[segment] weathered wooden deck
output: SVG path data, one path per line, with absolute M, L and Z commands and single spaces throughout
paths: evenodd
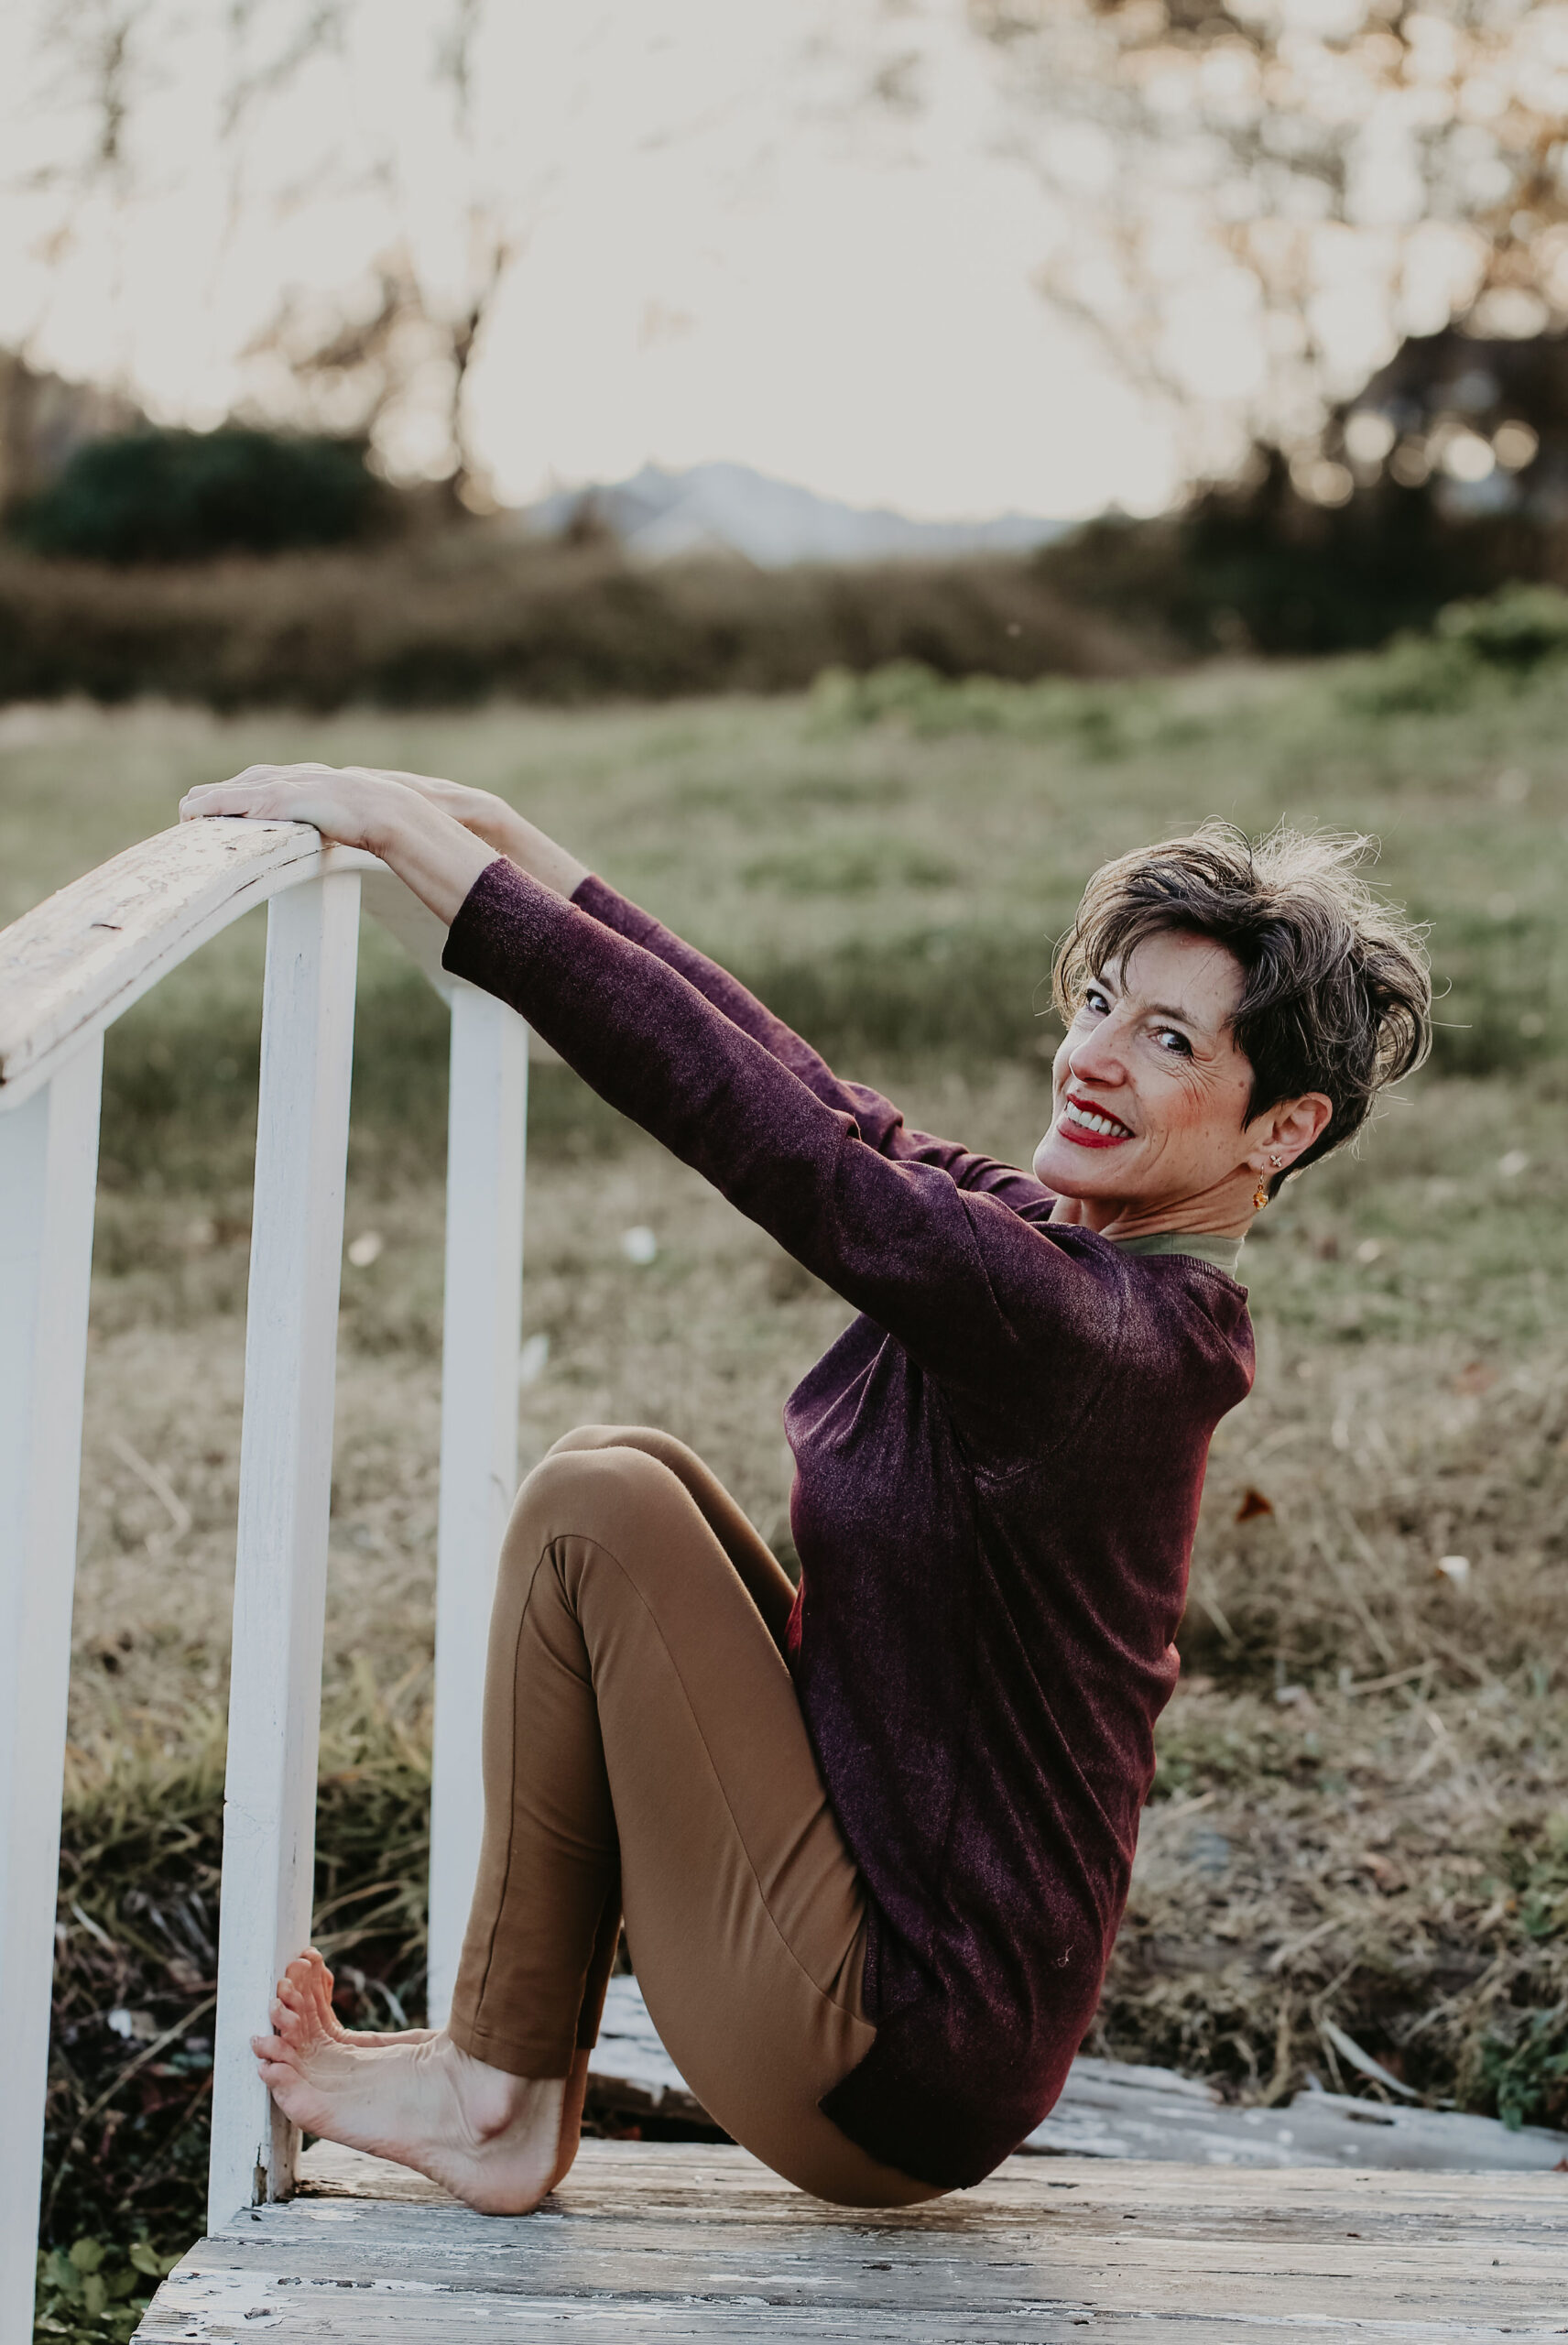
M 1073 2159 L 1012 2159 L 981 2188 L 914 2210 L 880 2214 L 831 2209 L 801 2196 L 735 2149 L 590 2141 L 565 2185 L 529 2219 L 484 2219 L 404 2170 L 320 2146 L 302 2161 L 302 2194 L 288 2204 L 247 2210 L 196 2248 L 168 2279 L 136 2336 L 164 2345 L 219 2345 L 265 2332 L 279 2340 L 442 2345 L 501 2334 L 521 2345 L 568 2336 L 633 2340 L 899 2340 L 899 2345 L 1064 2345 L 1086 2333 L 1111 2345 L 1263 2345 L 1384 2339 L 1417 2345 L 1568 2337 L 1568 2176 L 1242 2170 Z

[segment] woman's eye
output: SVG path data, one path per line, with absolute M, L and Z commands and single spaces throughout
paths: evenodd
M 1187 1037 L 1178 1030 L 1161 1029 L 1157 1031 L 1157 1038 L 1161 1047 L 1175 1054 L 1188 1057 L 1192 1057 L 1192 1046 Z
M 1096 987 L 1090 987 L 1085 989 L 1083 998 L 1083 1006 L 1085 1011 L 1096 1015 L 1104 1015 L 1109 1008 L 1107 998 Z

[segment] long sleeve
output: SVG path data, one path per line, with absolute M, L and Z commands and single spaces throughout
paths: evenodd
M 853 1115 L 862 1140 L 884 1157 L 940 1166 L 961 1188 L 998 1195 L 1015 1209 L 1049 1207 L 1050 1195 L 1030 1175 L 955 1142 L 906 1128 L 901 1111 L 876 1089 L 841 1079 L 812 1047 L 771 1011 L 735 977 L 593 874 L 576 890 L 572 902 L 602 924 L 639 945 L 685 978 L 704 998 L 794 1074 L 823 1104 Z
M 896 1142 L 887 1154 L 862 1134 L 858 1099 L 799 1043 L 827 1098 L 779 1055 L 797 1041 L 709 963 L 698 972 L 721 991 L 724 1008 L 668 960 L 577 904 L 567 904 L 500 857 L 483 872 L 453 922 L 443 959 L 448 969 L 509 1001 L 596 1091 L 693 1167 L 799 1260 L 900 1343 L 955 1396 L 967 1394 L 990 1415 L 1041 1406 L 1052 1383 L 1083 1400 L 1085 1361 L 1100 1351 L 1119 1318 L 1119 1270 L 1108 1248 L 1073 1230 L 1048 1234 L 985 1190 L 961 1185 L 947 1167 Z M 765 1042 L 729 1013 L 733 1005 L 749 1023 L 764 1021 Z

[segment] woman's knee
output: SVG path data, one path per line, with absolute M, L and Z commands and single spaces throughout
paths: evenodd
M 547 1453 L 547 1458 L 617 1447 L 649 1450 L 670 1438 L 653 1428 L 590 1423 L 575 1427 L 559 1438 Z
M 522 1555 L 532 1563 L 553 1540 L 571 1538 L 615 1548 L 669 1511 L 672 1503 L 691 1504 L 683 1487 L 671 1470 L 648 1452 L 610 1439 L 597 1445 L 571 1435 L 554 1446 L 529 1474 L 519 1489 L 505 1543 L 504 1554 Z M 612 1433 L 612 1428 L 581 1428 L 579 1434 Z

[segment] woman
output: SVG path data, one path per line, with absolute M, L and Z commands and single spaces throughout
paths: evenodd
M 657 925 L 498 800 L 417 776 L 264 767 L 189 796 L 181 814 L 299 819 L 380 856 L 450 927 L 445 966 L 513 1003 L 564 1059 L 854 1304 L 859 1314 L 788 1402 L 800 1592 L 696 1456 L 659 1432 L 592 1427 L 567 1436 L 524 1483 L 502 1553 L 485 1699 L 485 1839 L 450 2025 L 433 2034 L 352 2038 L 332 2019 L 330 1978 L 313 1953 L 291 1964 L 256 2052 L 278 2105 L 310 2131 L 413 2165 L 485 2210 L 527 2210 L 568 2170 L 620 1917 L 659 2032 L 704 2106 L 780 2175 L 842 2204 L 907 2205 L 982 2179 L 1049 2111 L 1091 2018 L 1123 1906 L 1165 1701 L 1211 1432 L 1250 1386 L 1254 1349 L 1236 1262 L 1247 1227 L 1282 1181 L 1358 1130 L 1381 1086 L 1416 1065 L 1427 1042 L 1430 989 L 1416 937 L 1356 879 L 1361 844 L 1281 831 L 1255 846 L 1224 825 L 1120 858 L 1092 878 L 1054 972 L 1067 1035 L 1054 1061 L 1051 1121 L 1028 1174 L 906 1129 L 886 1099 L 844 1082 L 724 971 Z

